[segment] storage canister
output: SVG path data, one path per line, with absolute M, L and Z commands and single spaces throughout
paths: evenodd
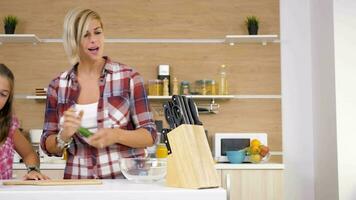
M 161 80 L 155 79 L 157 80 L 149 80 L 149 90 L 148 92 L 150 96 L 162 96 L 163 92 L 163 81 Z

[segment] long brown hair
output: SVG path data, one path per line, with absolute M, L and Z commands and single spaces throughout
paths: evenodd
M 9 82 L 10 88 L 9 96 L 7 101 L 4 106 L 0 111 L 0 143 L 1 143 L 6 140 L 10 128 L 12 117 L 12 105 L 14 93 L 13 91 L 14 89 L 14 76 L 10 69 L 6 67 L 6 65 L 0 63 L 0 76 L 7 78 Z

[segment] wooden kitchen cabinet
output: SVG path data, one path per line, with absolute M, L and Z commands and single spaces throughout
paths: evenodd
M 283 199 L 283 170 L 279 169 L 228 169 L 230 170 L 222 169 L 224 170 L 219 170 L 221 175 L 221 184 L 223 188 L 227 189 L 228 196 L 229 196 L 228 200 L 279 200 Z M 228 192 L 227 181 L 227 175 L 230 179 L 230 189 Z
M 55 169 L 43 169 L 45 170 L 41 170 L 41 172 L 49 177 L 49 178 L 54 179 L 63 179 L 64 171 L 65 170 Z M 22 178 L 27 172 L 27 170 L 25 169 L 14 169 L 13 172 L 13 179 L 22 179 Z

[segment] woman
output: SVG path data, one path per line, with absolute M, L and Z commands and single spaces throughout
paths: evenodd
M 23 179 L 29 179 L 40 180 L 49 179 L 46 175 L 40 173 L 39 164 L 39 159 L 37 155 L 33 149 L 30 143 L 20 132 L 18 128 L 19 124 L 15 116 L 13 115 L 12 108 L 14 92 L 14 76 L 10 69 L 3 64 L 0 63 L 0 179 L 12 179 L 12 169 L 14 153 L 14 149 L 23 159 L 25 164 L 26 164 L 28 173 L 24 175 Z
M 142 155 L 145 147 L 152 146 L 156 138 L 156 129 L 148 105 L 148 101 L 141 76 L 134 70 L 126 65 L 114 62 L 103 56 L 104 44 L 103 24 L 99 14 L 89 9 L 73 9 L 66 15 L 64 23 L 64 47 L 73 67 L 69 70 L 61 74 L 53 80 L 48 87 L 44 129 L 41 139 L 41 147 L 49 155 L 61 156 L 63 152 L 67 153 L 67 162 L 64 175 L 65 179 L 100 178 L 122 178 L 119 167 L 119 156 L 132 156 Z M 95 134 L 87 139 L 77 132 L 80 127 L 87 128 Z

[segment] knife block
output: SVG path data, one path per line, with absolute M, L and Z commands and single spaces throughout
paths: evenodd
M 167 135 L 171 153 L 167 158 L 167 168 L 166 185 L 172 187 L 189 188 L 198 189 L 218 187 L 220 186 L 218 175 L 214 165 L 214 162 L 204 130 L 203 126 L 183 124 L 169 132 Z

